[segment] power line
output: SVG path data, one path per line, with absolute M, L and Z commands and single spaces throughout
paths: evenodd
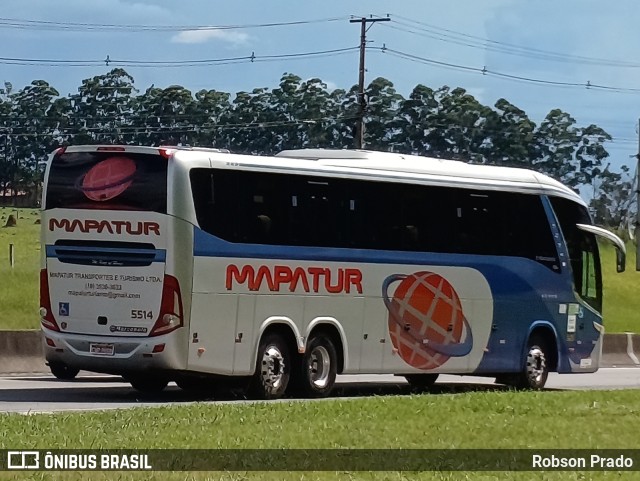
M 640 68 L 640 63 L 621 60 L 584 56 L 564 53 L 497 41 L 444 28 L 397 15 L 394 15 L 393 25 L 387 25 L 387 27 L 438 40 L 445 42 L 513 55 L 544 60 L 613 67 L 632 68 Z M 396 17 L 404 21 L 395 21 Z
M 228 123 L 211 126 L 195 124 L 182 125 L 178 128 L 188 128 L 184 133 L 190 133 L 202 131 L 214 131 L 234 129 L 252 129 L 293 126 L 300 125 L 307 125 L 324 122 L 338 122 L 356 119 L 357 115 L 339 115 L 341 116 L 311 117 L 302 119 L 290 120 L 261 121 L 248 123 Z M 171 129 L 170 132 L 174 132 L 174 126 L 164 126 L 154 125 L 150 126 L 146 125 L 141 126 L 127 125 L 104 125 L 100 126 L 85 127 L 73 126 L 50 126 L 51 131 L 42 135 L 50 136 L 62 132 L 72 132 L 81 133 L 94 131 L 99 132 L 106 128 L 125 132 L 129 131 L 146 133 L 155 129 L 156 132 L 167 133 L 167 131 L 158 129 Z M 10 135 L 16 131 L 18 131 L 17 135 L 26 135 L 37 134 L 28 132 L 29 128 L 24 126 L 12 127 L 4 127 L 0 125 L 0 135 Z M 77 120 L 77 118 L 54 117 L 50 118 L 43 117 L 37 120 L 50 120 L 54 119 L 61 120 L 65 119 L 72 120 Z M 33 126 L 34 129 L 42 129 L 42 126 Z M 91 120 L 100 120 L 104 117 L 97 117 Z M 147 116 L 155 120 L 157 116 Z M 162 118 L 172 118 L 168 114 Z M 197 116 L 190 116 L 189 119 L 192 120 Z M 81 118 L 78 120 L 87 120 L 90 118 Z M 21 130 L 26 133 L 20 133 Z
M 0 57 L 0 64 L 72 67 L 96 67 L 106 65 L 113 67 L 118 66 L 130 68 L 153 68 L 215 66 L 242 63 L 257 63 L 343 55 L 361 49 L 360 45 L 343 48 L 297 53 L 266 55 L 257 55 L 253 51 L 251 55 L 235 57 L 204 59 L 176 60 L 143 60 L 113 59 L 108 56 L 103 60 L 94 60 L 88 59 L 82 60 Z M 558 87 L 580 88 L 620 93 L 640 93 L 640 88 L 620 87 L 605 85 L 589 81 L 583 82 L 575 82 L 559 81 L 530 77 L 497 71 L 483 67 L 482 68 L 442 61 L 416 55 L 386 47 L 374 47 L 368 46 L 367 49 L 376 50 L 405 60 L 447 68 L 459 70 L 516 81 Z
M 41 59 L 0 57 L 0 64 L 46 66 L 74 67 L 101 66 L 143 67 L 148 68 L 183 67 L 211 66 L 238 63 L 248 63 L 267 62 L 305 58 L 311 58 L 340 55 L 358 50 L 359 46 L 317 51 L 270 55 L 255 55 L 255 51 L 250 55 L 235 57 L 211 59 L 169 60 L 158 61 L 152 60 L 132 60 L 112 58 L 108 56 L 103 60 L 93 60 L 89 59 L 83 60 Z
M 90 23 L 68 22 L 63 22 L 9 18 L 0 17 L 0 28 L 31 30 L 52 30 L 75 31 L 119 31 L 142 32 L 156 31 L 161 32 L 173 32 L 197 30 L 204 31 L 247 29 L 304 25 L 342 21 L 348 18 L 344 17 L 332 17 L 317 19 L 293 21 L 250 24 L 220 25 L 155 25 L 133 24 Z
M 557 81 L 524 76 L 506 73 L 492 70 L 485 67 L 481 68 L 441 61 L 420 56 L 392 49 L 385 46 L 383 47 L 374 47 L 379 51 L 396 57 L 414 62 L 426 64 L 446 68 L 454 69 L 512 80 L 516 81 L 556 87 L 580 88 L 620 93 L 640 93 L 640 88 L 615 87 L 593 83 L 589 81 L 583 82 L 575 82 Z

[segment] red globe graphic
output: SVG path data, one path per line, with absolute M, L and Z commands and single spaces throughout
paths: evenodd
M 395 290 L 392 298 L 385 301 L 389 310 L 388 327 L 393 346 L 404 361 L 413 367 L 424 370 L 428 370 L 441 366 L 452 356 L 460 356 L 468 354 L 471 348 L 472 340 L 470 328 L 464 315 L 458 294 L 450 283 L 440 275 L 424 271 L 405 276 L 392 276 L 384 283 L 388 286 L 391 281 L 403 279 Z M 465 340 L 461 342 L 464 332 Z
M 81 185 L 81 189 L 87 198 L 96 201 L 107 201 L 116 197 L 124 192 L 132 183 L 136 170 L 136 165 L 134 161 L 125 157 L 111 157 L 94 165 L 86 174 L 82 180 Z

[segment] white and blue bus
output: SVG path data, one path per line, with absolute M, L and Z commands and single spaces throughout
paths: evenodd
M 52 153 L 46 169 L 42 219 L 41 319 L 47 362 L 57 378 L 72 378 L 81 370 L 123 375 L 138 391 L 159 391 L 172 381 L 185 389 L 245 381 L 253 397 L 273 399 L 288 393 L 318 398 L 330 394 L 337 374 L 380 373 L 402 375 L 415 386 L 429 386 L 440 373 L 496 377 L 498 382 L 526 388 L 542 389 L 549 372 L 584 373 L 597 371 L 603 342 L 602 281 L 597 235 L 616 244 L 618 271 L 624 270 L 624 243 L 614 235 L 593 225 L 584 201 L 568 188 L 546 176 L 528 170 L 466 164 L 461 162 L 380 152 L 312 149 L 282 152 L 274 157 L 238 155 L 211 149 L 115 146 L 72 146 Z

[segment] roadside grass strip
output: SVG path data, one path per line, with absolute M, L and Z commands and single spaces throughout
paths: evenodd
M 36 329 L 40 328 L 38 315 L 39 301 L 40 238 L 40 225 L 35 223 L 40 217 L 38 209 L 16 209 L 5 207 L 0 207 L 0 313 L 0 329 L 10 330 L 25 329 Z M 13 216 L 16 221 L 16 225 L 12 227 L 5 227 L 9 216 Z M 12 268 L 10 261 L 10 247 L 13 243 L 14 263 Z
M 19 415 L 11 414 L 0 415 L 0 448 L 5 449 L 284 449 L 290 448 L 305 449 L 452 449 L 447 454 L 454 458 L 458 449 L 631 449 L 639 446 L 640 390 L 622 391 L 473 392 L 454 394 L 372 397 L 360 399 L 335 399 L 324 402 L 292 402 L 241 404 L 204 403 L 192 405 L 81 413 Z M 165 479 L 169 480 L 246 479 L 275 479 L 298 480 L 332 479 L 421 480 L 496 479 L 535 480 L 640 479 L 640 472 L 479 472 L 335 472 L 327 465 L 328 472 L 269 471 L 269 466 L 264 466 L 264 471 L 232 472 L 58 472 L 35 472 L 23 477 L 12 473 L 0 473 L 0 479 Z

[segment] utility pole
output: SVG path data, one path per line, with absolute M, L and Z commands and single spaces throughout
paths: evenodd
M 369 23 L 373 24 L 373 23 L 381 21 L 390 21 L 390 17 L 382 18 L 367 18 L 363 17 L 359 19 L 351 19 L 349 23 L 361 23 L 360 51 L 359 74 L 358 103 L 359 105 L 358 116 L 355 135 L 355 148 L 360 149 L 364 148 L 364 116 L 366 109 L 366 103 L 364 87 L 365 81 L 365 58 L 367 25 Z
M 639 136 L 638 153 L 636 156 L 636 177 L 635 181 L 636 191 L 636 208 L 637 210 L 636 215 L 635 230 L 634 234 L 636 245 L 636 271 L 640 271 L 640 118 L 638 122 Z

